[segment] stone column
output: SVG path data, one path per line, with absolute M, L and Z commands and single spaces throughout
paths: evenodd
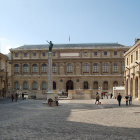
M 140 74 L 139 72 L 138 81 L 138 99 L 140 99 Z
M 48 92 L 51 91 L 52 91 L 52 52 L 48 52 Z
M 133 94 L 132 95 L 134 99 L 135 97 L 135 77 L 133 77 Z

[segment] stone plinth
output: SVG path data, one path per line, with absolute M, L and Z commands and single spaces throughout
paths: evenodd
M 50 98 L 54 101 L 56 96 L 57 97 L 58 97 L 57 93 L 55 93 L 52 91 L 53 92 L 49 91 L 51 92 L 47 92 L 47 103 L 49 98 Z
M 68 93 L 68 97 L 71 99 L 92 99 L 93 95 L 91 94 L 93 94 L 93 90 L 88 89 L 90 90 L 86 90 L 80 89 L 81 90 L 78 89 L 76 90 L 69 90 Z

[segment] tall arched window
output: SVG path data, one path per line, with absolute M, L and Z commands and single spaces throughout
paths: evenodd
M 117 87 L 118 86 L 118 82 L 116 81 L 113 82 L 113 87 Z
M 86 81 L 84 81 L 84 86 L 83 84 L 84 88 L 84 89 L 88 89 L 88 82 Z
M 53 64 L 52 69 L 53 73 L 56 73 L 57 71 L 56 64 Z
M 105 81 L 103 83 L 103 90 L 108 90 L 108 83 L 109 82 Z
M 93 84 L 93 89 L 98 89 L 98 82 L 96 80 Z
M 37 82 L 34 81 L 32 84 L 32 88 L 33 90 L 37 90 Z
M 32 67 L 32 72 L 38 72 L 38 68 L 37 64 L 33 64 Z
M 43 81 L 42 84 L 42 90 L 46 90 L 47 89 L 46 86 L 46 82 Z
M 72 72 L 72 64 L 68 63 L 70 64 L 67 64 L 67 72 Z
M 99 68 L 97 63 L 94 63 L 93 66 L 93 72 L 99 72 Z
M 14 88 L 15 90 L 19 90 L 19 86 L 20 88 L 19 83 L 17 80 L 14 84 Z
M 86 62 L 83 66 L 83 72 L 89 72 L 89 64 L 87 63 Z
M 14 72 L 20 72 L 20 69 L 19 64 L 15 64 L 14 67 Z
M 53 90 L 56 90 L 56 83 L 57 82 L 53 81 Z
M 103 72 L 108 72 L 108 63 L 103 63 L 103 68 L 102 66 Z
M 118 72 L 118 65 L 119 64 L 115 63 L 113 65 L 113 72 Z
M 28 72 L 29 70 L 28 64 L 24 64 L 23 67 L 23 72 Z
M 28 89 L 28 82 L 26 80 L 23 84 L 23 89 L 26 90 Z
M 47 72 L 47 65 L 46 64 L 42 64 L 41 71 L 43 72 Z

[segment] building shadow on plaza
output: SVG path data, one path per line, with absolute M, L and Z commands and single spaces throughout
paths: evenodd
M 18 104 L 18 110 L 16 109 L 16 116 L 14 116 L 14 106 L 10 109 L 12 110 L 13 108 L 13 113 L 11 116 L 12 119 L 12 115 L 14 119 L 7 123 L 6 124 L 2 123 L 0 128 L 1 140 L 12 140 L 12 139 L 14 135 L 14 140 L 18 140 L 18 139 L 22 140 L 26 139 L 33 140 L 139 140 L 140 134 L 140 128 L 132 128 L 102 125 L 97 123 L 86 123 L 79 119 L 83 116 L 78 116 L 78 120 L 71 121 L 67 118 L 71 117 L 72 110 L 73 111 L 81 111 L 103 109 L 122 108 L 126 108 L 125 104 L 122 104 L 121 108 L 117 104 L 101 105 L 90 104 L 74 103 L 64 103 L 60 104 L 60 106 L 51 107 L 41 104 L 42 101 L 35 101 L 31 100 L 31 105 L 30 103 L 23 105 L 25 104 Z M 133 106 L 128 106 L 128 109 L 132 107 L 140 107 L 140 105 L 131 105 Z M 10 115 L 7 111 L 5 115 Z M 95 118 L 94 114 L 92 115 L 93 119 Z M 8 135 L 6 135 L 6 131 L 8 131 Z M 121 120 L 121 117 L 119 117 L 118 120 Z M 109 113 L 107 116 L 104 117 L 108 117 Z M 3 117 L 3 115 L 0 116 Z M 88 115 L 87 118 L 88 120 Z

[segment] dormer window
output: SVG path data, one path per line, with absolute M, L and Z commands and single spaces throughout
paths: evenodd
M 18 53 L 15 53 L 15 57 L 18 57 Z

